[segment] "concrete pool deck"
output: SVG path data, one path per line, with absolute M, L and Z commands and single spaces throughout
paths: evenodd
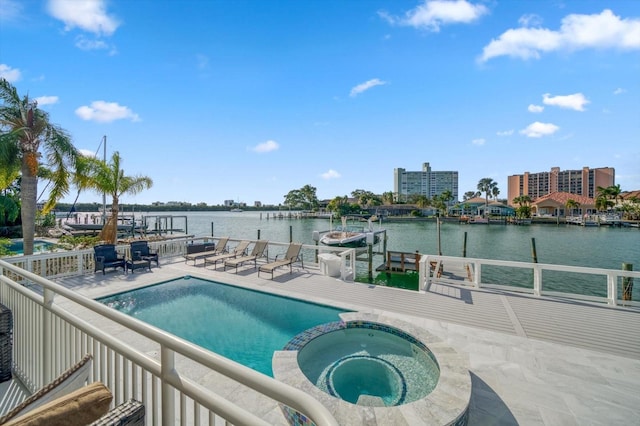
M 425 294 L 358 283 L 347 283 L 320 274 L 316 266 L 305 264 L 305 270 L 295 266 L 293 274 L 284 269 L 278 271 L 274 280 L 259 276 L 252 267 L 242 268 L 236 273 L 185 264 L 184 259 L 162 259 L 160 268 L 126 275 L 119 271 L 54 280 L 88 297 L 95 298 L 188 275 L 344 308 L 394 317 L 425 329 L 459 352 L 468 355 L 472 385 L 469 421 L 470 425 L 585 425 L 629 424 L 640 417 L 640 310 L 549 298 L 538 298 L 520 294 L 437 283 Z M 200 383 L 235 401 L 240 401 L 272 424 L 286 424 L 276 403 L 212 372 L 204 375 L 194 367 L 193 375 L 200 378 Z M 145 352 L 157 356 L 156 349 L 143 340 L 107 323 L 97 323 L 106 331 Z M 76 313 L 90 322 L 105 321 L 85 316 L 86 312 L 76 309 Z

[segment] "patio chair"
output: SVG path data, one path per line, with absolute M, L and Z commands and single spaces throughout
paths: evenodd
M 279 260 L 277 255 L 274 262 L 269 263 L 262 265 L 258 268 L 258 277 L 260 274 L 260 272 L 271 272 L 271 279 L 273 279 L 274 270 L 280 267 L 290 266 L 290 273 L 292 273 L 292 266 L 294 262 L 298 261 L 302 262 L 302 267 L 304 268 L 302 257 L 300 253 L 301 252 L 302 244 L 300 243 L 290 243 L 286 253 L 285 252 L 284 257 Z
M 239 242 L 233 250 L 229 252 L 213 256 L 208 256 L 204 258 L 204 264 L 205 268 L 208 264 L 213 264 L 215 269 L 218 262 L 222 262 L 226 260 L 234 258 L 241 255 L 246 255 L 247 251 L 250 241 L 244 240 Z
M 102 244 L 94 247 L 94 272 L 101 270 L 105 275 L 105 268 L 110 267 L 116 268 L 121 267 L 124 272 L 126 265 L 124 256 L 120 256 L 116 250 L 115 245 L 111 244 Z
M 227 252 L 227 248 L 226 248 L 229 238 L 230 237 L 221 237 L 216 244 L 212 246 L 207 244 L 203 245 L 202 250 L 188 252 L 185 256 L 185 263 L 189 260 L 193 260 L 195 266 L 198 259 L 203 259 L 207 257 L 215 256 Z
M 154 251 L 150 249 L 147 241 L 134 241 L 130 243 L 131 259 L 139 259 L 151 261 L 155 262 L 158 267 L 159 265 L 159 260 L 157 251 Z
M 86 425 L 99 426 L 114 425 L 143 426 L 145 422 L 145 408 L 140 402 L 133 400 L 127 401 L 108 411 L 113 399 L 113 395 L 105 385 L 99 382 L 88 384 L 91 372 L 93 368 L 91 355 L 86 355 L 77 363 L 65 371 L 49 384 L 41 388 L 13 407 L 0 417 L 0 424 L 9 424 Z
M 257 240 L 250 254 L 246 256 L 242 256 L 233 258 L 225 261 L 224 266 L 224 271 L 228 267 L 235 267 L 236 273 L 239 266 L 247 262 L 254 261 L 254 268 L 257 267 L 257 259 L 263 256 L 266 248 L 269 242 L 265 240 Z

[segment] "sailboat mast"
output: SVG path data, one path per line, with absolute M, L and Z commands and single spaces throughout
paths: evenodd
M 106 214 L 107 216 L 106 209 L 106 193 L 103 192 L 103 209 L 102 218 L 103 224 L 106 224 Z M 105 134 L 103 137 L 103 160 L 106 165 L 106 151 L 107 137 Z

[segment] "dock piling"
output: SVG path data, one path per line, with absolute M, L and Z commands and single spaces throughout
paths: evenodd
M 463 243 L 463 250 L 462 257 L 466 257 L 467 247 L 467 233 L 465 230 L 464 234 Z
M 537 256 L 537 254 L 535 242 L 535 238 L 532 237 L 531 240 L 531 247 L 532 253 L 533 263 L 538 263 Z

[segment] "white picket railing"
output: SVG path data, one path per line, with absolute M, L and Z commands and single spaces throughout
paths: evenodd
M 476 288 L 494 288 L 517 292 L 524 292 L 539 296 L 554 296 L 606 303 L 613 306 L 623 304 L 627 306 L 640 306 L 638 301 L 621 300 L 618 296 L 622 277 L 640 279 L 640 271 L 631 271 L 549 264 L 458 257 L 430 255 L 425 255 L 420 257 L 419 280 L 419 288 L 424 291 L 428 290 L 432 282 L 439 281 L 472 286 Z M 568 273 L 584 274 L 601 278 L 601 284 L 600 293 L 606 294 L 606 297 L 602 297 L 566 291 L 553 291 L 545 288 L 544 271 L 554 271 Z M 502 268 L 514 268 L 532 271 L 533 280 L 530 287 L 514 286 L 507 283 L 494 284 L 482 282 L 482 269 L 486 266 L 490 266 Z M 442 269 L 452 271 L 457 278 L 451 279 L 443 276 L 439 277 L 437 271 Z
M 114 396 L 113 404 L 117 405 L 131 398 L 139 399 L 146 407 L 148 425 L 200 424 L 213 425 L 222 422 L 239 425 L 264 425 L 269 424 L 244 408 L 217 395 L 190 379 L 178 370 L 175 361 L 176 353 L 211 370 L 216 371 L 305 415 L 317 425 L 337 425 L 336 420 L 326 408 L 308 394 L 155 328 L 10 263 L 0 259 L 0 302 L 13 311 L 14 343 L 13 356 L 14 372 L 33 392 L 47 383 L 89 352 L 93 357 L 92 381 L 100 381 L 110 388 Z M 160 360 L 153 359 L 60 307 L 60 299 L 66 303 L 72 302 L 155 342 L 160 348 Z M 76 257 L 75 262 L 69 262 L 70 270 L 84 270 L 85 254 Z M 32 267 L 42 259 L 21 259 Z

